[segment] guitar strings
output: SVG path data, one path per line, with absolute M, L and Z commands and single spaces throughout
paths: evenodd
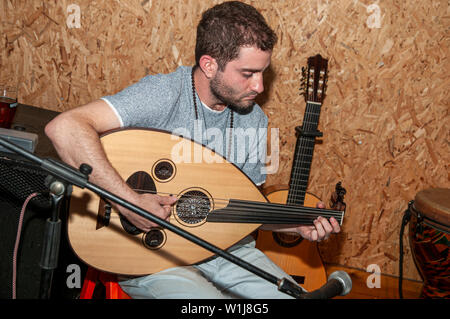
M 304 136 L 300 136 L 299 139 L 296 152 L 296 156 L 291 179 L 298 180 L 299 175 L 305 175 L 298 171 L 303 169 L 304 159 L 304 152 L 300 153 L 301 157 L 298 157 L 297 151 L 305 150 L 306 144 L 308 140 Z M 300 189 L 300 185 L 292 182 L 289 188 L 288 199 L 288 203 L 294 203 L 294 200 L 298 201 L 299 204 L 303 204 L 304 198 L 304 194 L 306 194 L 306 189 Z M 309 106 L 307 103 L 306 107 L 305 116 L 302 129 L 306 129 L 305 125 L 310 122 L 310 117 Z M 306 179 L 301 180 L 306 182 L 309 177 L 309 173 Z
M 293 178 L 297 181 L 305 182 L 305 186 L 294 183 L 291 184 L 289 188 L 288 201 L 289 204 L 297 203 L 303 205 L 304 198 L 306 194 L 306 186 L 309 179 L 310 164 L 311 166 L 313 151 L 306 155 L 306 152 L 301 152 L 300 157 L 296 156 L 291 179 Z M 312 130 L 317 130 L 316 124 L 317 125 L 320 114 L 320 107 L 307 102 L 303 124 L 303 130 L 307 131 Z M 300 136 L 298 141 L 297 150 L 302 150 L 309 149 L 314 150 L 315 142 L 314 138 L 304 137 L 306 136 Z M 307 169 L 304 167 L 308 165 L 307 174 L 303 174 L 301 171 Z M 305 176 L 304 179 L 298 177 L 300 176 Z M 312 157 L 307 161 L 306 157 Z M 318 107 L 318 111 L 314 109 Z

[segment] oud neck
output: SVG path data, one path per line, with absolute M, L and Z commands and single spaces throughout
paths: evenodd
M 307 103 L 301 131 L 302 131 L 297 138 L 292 167 L 288 195 L 287 204 L 292 205 L 303 205 L 304 203 L 310 172 L 315 143 L 315 137 L 312 133 L 317 132 L 320 114 L 321 103 L 308 101 Z
M 230 199 L 227 206 L 219 209 L 214 210 L 208 214 L 207 221 L 212 222 L 245 223 L 274 224 L 290 224 L 313 225 L 316 218 L 320 216 L 327 218 L 334 217 L 341 226 L 344 215 L 344 211 L 339 211 L 292 205 L 251 201 L 235 199 Z

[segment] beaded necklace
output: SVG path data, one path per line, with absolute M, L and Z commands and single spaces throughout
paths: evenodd
M 196 94 L 194 76 L 194 69 L 196 68 L 192 68 L 191 76 L 192 86 L 193 102 L 194 104 L 195 116 L 197 123 L 199 119 L 198 114 L 198 109 L 196 99 L 197 101 Z M 230 120 L 229 133 L 228 150 L 225 158 L 229 158 L 231 150 L 232 134 L 233 128 L 234 114 L 233 110 L 230 109 Z M 206 126 L 206 120 L 203 115 L 203 117 L 205 124 L 206 130 L 208 129 Z

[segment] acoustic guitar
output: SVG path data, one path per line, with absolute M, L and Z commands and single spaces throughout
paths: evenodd
M 332 210 L 270 203 L 253 182 L 236 166 L 210 149 L 192 140 L 163 131 L 143 129 L 126 129 L 108 133 L 101 137 L 102 145 L 111 164 L 130 186 L 138 192 L 147 192 L 164 195 L 175 194 L 179 199 L 172 208 L 170 222 L 214 245 L 222 249 L 226 249 L 253 232 L 263 223 L 296 224 L 311 225 L 316 216 L 335 217 L 341 224 L 345 213 Z M 143 275 L 157 272 L 171 267 L 193 264 L 210 257 L 213 253 L 166 229 L 155 227 L 148 232 L 142 232 L 134 227 L 105 201 L 89 190 L 74 187 L 70 202 L 68 222 L 68 239 L 74 251 L 81 260 L 93 267 L 104 271 L 129 275 Z
M 289 205 L 296 205 L 314 207 L 321 199 L 307 192 L 308 183 L 316 138 L 323 135 L 318 131 L 318 126 L 321 108 L 325 94 L 328 61 L 317 54 L 316 56 L 308 58 L 306 71 L 303 67 L 301 92 L 305 96 L 306 106 L 302 126 L 296 127 L 296 133 L 297 139 L 294 153 L 289 185 L 272 186 L 265 189 L 265 193 L 269 201 L 273 203 L 285 203 Z M 256 247 L 263 251 L 268 257 L 289 274 L 300 284 L 309 291 L 317 289 L 326 283 L 326 272 L 318 250 L 317 243 L 305 240 L 299 235 L 290 235 L 283 233 L 259 230 L 257 237 Z

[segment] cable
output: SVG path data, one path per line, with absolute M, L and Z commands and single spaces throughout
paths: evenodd
M 28 196 L 25 201 L 22 207 L 20 214 L 17 233 L 16 238 L 14 249 L 13 258 L 12 263 L 13 261 L 13 265 L 12 269 L 13 271 L 12 278 L 12 299 L 16 299 L 16 289 L 17 267 L 17 259 L 18 251 L 20 240 L 23 220 L 27 205 L 31 199 L 41 194 L 35 192 Z
M 402 287 L 403 269 L 403 239 L 404 229 L 410 220 L 411 216 L 411 212 L 410 209 L 414 201 L 410 201 L 407 208 L 404 213 L 402 220 L 399 238 L 400 243 L 399 244 L 399 250 L 400 248 L 399 255 L 399 299 L 403 299 Z

